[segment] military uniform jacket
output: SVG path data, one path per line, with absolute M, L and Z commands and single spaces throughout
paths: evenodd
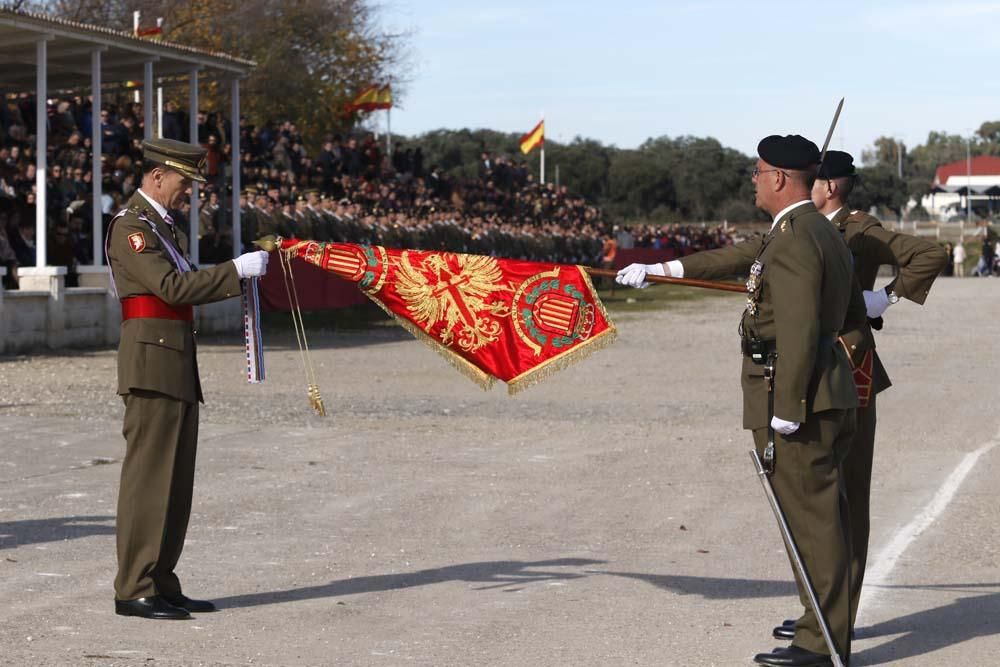
M 885 229 L 876 218 L 860 211 L 850 211 L 844 206 L 837 213 L 832 220 L 842 233 L 856 261 L 855 271 L 862 289 L 872 291 L 880 265 L 888 264 L 898 267 L 899 273 L 895 280 L 889 285 L 889 289 L 902 298 L 906 298 L 918 304 L 923 304 L 935 279 L 947 264 L 947 253 L 935 243 L 918 237 Z
M 840 230 L 854 258 L 854 274 L 862 290 L 872 290 L 881 264 L 889 264 L 898 268 L 898 275 L 887 288 L 899 296 L 920 304 L 924 303 L 935 278 L 941 273 L 948 260 L 947 253 L 937 244 L 911 235 L 894 232 L 884 228 L 877 218 L 860 211 L 850 211 L 845 205 L 834 216 L 831 221 Z M 876 351 L 873 363 L 873 391 L 877 393 L 891 386 L 889 377 Z M 875 349 L 874 337 L 869 329 L 864 341 L 857 343 L 858 352 L 868 348 L 870 337 L 870 348 Z M 845 339 L 862 338 L 861 334 L 857 332 L 853 334 L 845 334 Z
M 783 215 L 765 236 L 728 247 L 697 253 L 682 259 L 685 277 L 715 279 L 735 275 L 758 274 L 741 323 L 744 336 L 774 341 L 777 353 L 774 393 L 774 415 L 789 421 L 806 422 L 812 414 L 831 409 L 850 409 L 858 405 L 850 363 L 843 347 L 835 342 L 847 316 L 852 293 L 852 269 L 850 252 L 834 226 L 810 203 L 804 203 Z M 764 367 L 745 357 L 743 361 L 744 429 L 756 429 L 768 426 L 767 388 L 763 375 Z M 749 309 L 751 300 L 755 305 L 755 314 Z
M 108 241 L 108 259 L 119 298 L 151 294 L 172 306 L 205 304 L 240 295 L 240 280 L 233 262 L 227 261 L 214 267 L 182 273 L 174 264 L 160 237 L 186 256 L 189 242 L 183 231 L 166 223 L 140 193 L 136 192 L 128 202 L 126 212 L 112 221 Z M 118 393 L 123 396 L 135 388 L 154 391 L 188 402 L 203 401 L 197 367 L 193 323 L 181 320 L 134 318 L 122 322 L 118 358 Z M 159 236 L 153 230 L 146 218 L 156 226 Z

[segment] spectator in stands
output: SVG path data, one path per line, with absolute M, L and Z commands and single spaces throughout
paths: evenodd
M 66 287 L 78 287 L 77 266 L 77 261 L 73 244 L 70 238 L 68 224 L 60 221 L 52 230 L 47 241 L 47 254 L 46 264 L 54 266 L 67 266 Z
M 127 144 L 128 139 L 122 129 L 115 121 L 112 117 L 109 109 L 105 108 L 100 111 L 102 140 L 102 153 L 113 155 L 117 155 L 121 153 Z
M 172 101 L 167 101 L 164 105 L 162 120 L 163 124 L 162 131 L 162 137 L 182 141 L 188 141 L 186 130 L 185 132 L 184 114 L 178 110 L 177 105 Z
M 74 130 L 70 134 L 67 141 L 59 150 L 56 156 L 55 160 L 58 164 L 68 166 L 84 166 L 89 160 L 89 151 L 84 148 L 83 141 L 83 135 L 78 131 Z
M 481 153 L 477 168 L 480 179 L 485 181 L 489 178 L 493 171 L 494 164 L 489 152 L 484 150 Z
M 20 266 L 36 266 L 36 250 L 34 241 L 35 231 L 35 223 L 34 219 L 22 219 L 16 229 L 16 234 L 8 239 L 16 255 L 17 261 Z
M 6 268 L 6 274 L 3 278 L 2 289 L 15 289 L 17 286 L 17 277 L 18 261 L 17 256 L 8 239 L 7 228 L 9 220 L 6 214 L 0 214 L 0 266 Z
M 57 218 L 63 212 L 72 200 L 72 194 L 73 190 L 72 183 L 63 178 L 63 167 L 59 164 L 53 164 L 49 170 L 49 177 L 47 181 L 46 203 L 50 218 Z

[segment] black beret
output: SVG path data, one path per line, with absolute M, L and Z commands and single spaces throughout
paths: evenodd
M 828 150 L 824 158 L 823 164 L 820 166 L 818 178 L 826 180 L 857 175 L 852 156 L 848 152 L 833 150 Z
M 820 154 L 818 147 L 811 141 L 799 135 L 790 135 L 784 136 L 773 135 L 763 138 L 758 145 L 758 156 L 765 162 L 778 168 L 794 170 L 804 169 L 819 162 Z

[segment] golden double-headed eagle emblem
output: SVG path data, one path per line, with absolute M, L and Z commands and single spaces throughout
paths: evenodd
M 511 287 L 500 284 L 503 274 L 497 260 L 489 257 L 444 253 L 428 255 L 419 266 L 414 266 L 408 252 L 404 251 L 399 259 L 396 291 L 405 302 L 414 322 L 421 326 L 428 335 L 437 324 L 444 323 L 437 336 L 445 346 L 455 343 L 465 352 L 475 352 L 498 339 L 503 330 L 497 318 L 510 317 L 510 307 L 502 302 L 489 302 L 490 295 L 500 291 L 511 291 Z

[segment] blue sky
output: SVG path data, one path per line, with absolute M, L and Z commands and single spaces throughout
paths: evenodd
M 392 131 L 412 135 L 439 128 L 486 128 L 519 133 L 528 131 L 545 110 L 547 137 L 566 142 L 578 135 L 630 149 L 651 136 L 712 136 L 729 146 L 754 155 L 758 139 L 772 133 L 801 133 L 821 144 L 839 97 L 846 97 L 845 108 L 831 146 L 857 155 L 880 135 L 896 136 L 910 146 L 924 142 L 930 130 L 969 135 L 985 120 L 1000 120 L 1000 77 L 992 71 L 1000 60 L 1000 3 L 959 0 L 948 2 L 899 1 L 826 3 L 745 1 L 620 2 L 460 2 L 453 0 L 388 0 L 379 11 L 384 27 L 412 31 L 410 78 L 392 114 Z

